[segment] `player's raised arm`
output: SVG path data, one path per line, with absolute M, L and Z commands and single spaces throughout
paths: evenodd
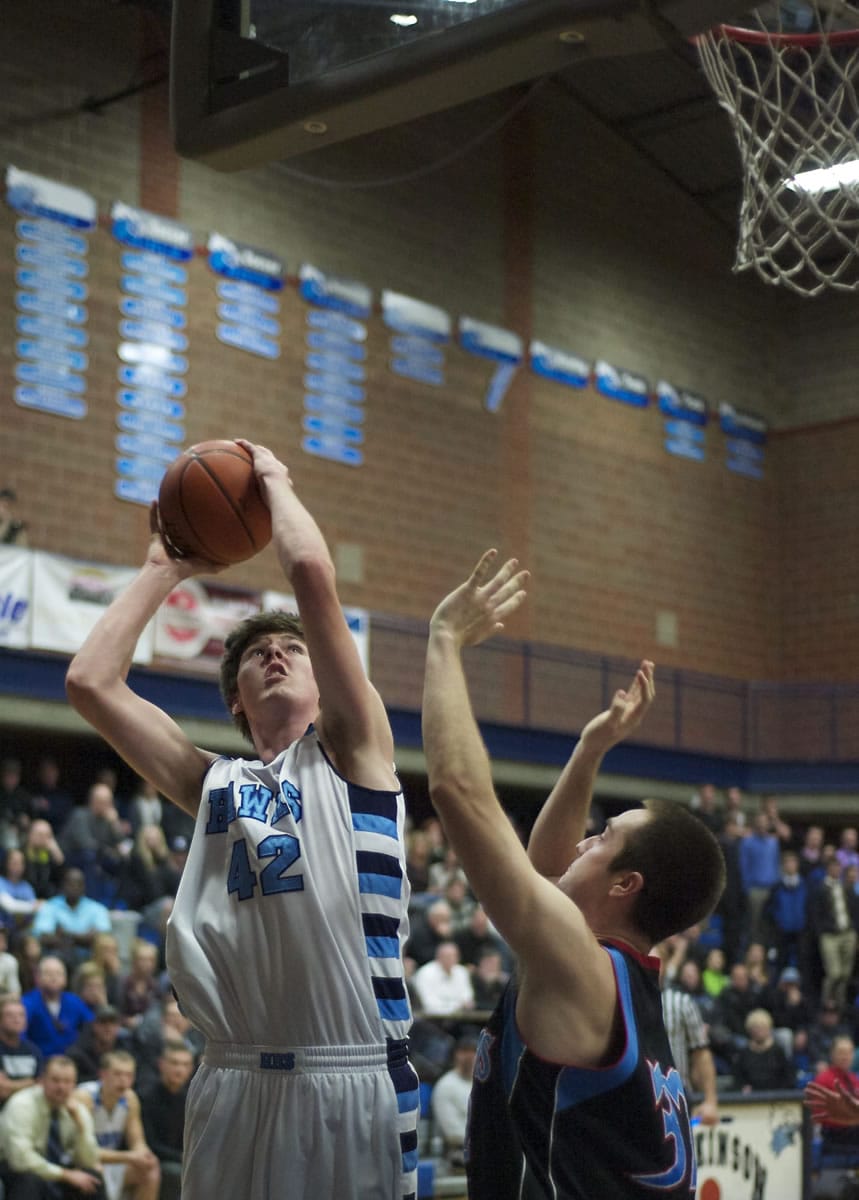
M 591 806 L 594 782 L 605 753 L 628 736 L 642 721 L 655 697 L 653 662 L 643 660 L 628 689 L 616 691 L 608 709 L 594 717 L 585 727 L 570 759 L 537 817 L 528 844 L 528 854 L 537 871 L 550 878 L 560 878 L 575 856 L 577 844 L 586 836 L 587 817 Z
M 287 467 L 267 448 L 238 439 L 251 453 L 263 496 L 271 511 L 273 539 L 282 568 L 294 592 L 320 697 L 320 732 L 324 741 L 334 751 L 339 769 L 355 782 L 376 787 L 396 786 L 392 770 L 393 740 L 384 706 L 368 680 L 356 646 L 345 619 L 336 588 L 335 569 L 325 540 L 314 518 L 295 493 Z
M 156 530 L 148 548 L 147 557 L 138 574 L 105 611 L 70 664 L 66 679 L 66 691 L 71 704 L 138 774 L 148 779 L 165 795 L 191 813 L 195 813 L 199 800 L 201 778 L 213 756 L 195 747 L 172 718 L 156 706 L 136 695 L 126 681 L 137 641 L 162 602 L 179 582 L 193 574 L 217 569 L 197 560 L 171 558 Z

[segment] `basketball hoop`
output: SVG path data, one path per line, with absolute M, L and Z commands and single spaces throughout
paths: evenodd
M 744 176 L 735 272 L 753 268 L 767 283 L 783 285 L 804 296 L 813 296 L 828 288 L 851 292 L 859 290 L 859 7 L 851 3 L 826 4 L 824 0 L 809 0 L 809 4 L 786 3 L 757 9 L 750 17 L 748 27 L 721 25 L 695 38 L 701 63 L 721 105 L 730 115 L 740 152 Z

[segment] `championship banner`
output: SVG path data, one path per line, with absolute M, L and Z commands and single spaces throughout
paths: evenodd
M 383 322 L 392 332 L 389 345 L 390 352 L 389 365 L 392 372 L 402 377 L 436 386 L 445 384 L 445 354 L 443 348 L 451 339 L 451 319 L 449 314 L 436 306 L 390 290 L 383 290 L 381 301 Z
M 711 1127 L 699 1125 L 693 1131 L 697 1163 L 697 1200 L 804 1200 L 804 1150 L 802 1093 L 793 1099 L 733 1101 L 726 1097 L 719 1097 L 719 1125 Z
M 666 381 L 660 379 L 655 386 L 659 410 L 664 419 L 664 447 L 669 453 L 697 461 L 704 461 L 706 456 L 705 430 L 708 420 L 708 407 L 705 399 L 697 394 L 681 389 L 677 389 Z
M 70 653 L 77 651 L 107 607 L 137 573 L 137 568 L 116 567 L 73 560 L 35 550 L 32 566 L 33 602 L 30 644 L 35 648 Z M 153 629 L 151 621 L 139 640 L 133 657 L 135 662 L 148 663 L 152 656 Z
M 190 578 L 185 580 L 172 591 L 156 614 L 154 636 L 154 656 L 163 664 L 180 661 L 183 672 L 217 675 L 226 635 L 239 621 L 261 609 L 260 593 L 229 586 L 216 581 Z
M 369 648 L 370 614 L 366 609 L 344 606 L 342 610 L 359 653 L 365 672 L 369 675 Z M 298 611 L 295 598 L 291 595 L 272 590 L 263 591 L 262 602 L 263 609 L 294 613 Z
M 614 366 L 603 360 L 598 360 L 594 368 L 594 379 L 596 390 L 602 395 L 636 407 L 647 407 L 649 403 L 649 385 L 645 378 L 633 372 Z
M 0 645 L 13 648 L 27 648 L 30 644 L 30 629 L 32 609 L 32 553 L 28 549 L 4 545 L 0 550 Z
M 538 375 L 569 387 L 580 389 L 586 387 L 591 377 L 591 363 L 582 357 L 563 350 L 551 347 L 539 340 L 532 340 L 529 349 L 531 370 Z
M 216 337 L 224 344 L 273 361 L 281 355 L 278 293 L 284 287 L 285 265 L 280 258 L 268 252 L 232 240 L 216 232 L 209 235 L 208 248 L 210 269 L 219 277 Z
M 765 445 L 767 438 L 767 423 L 761 418 L 751 413 L 742 411 L 723 401 L 719 407 L 720 426 L 726 437 L 726 466 L 731 471 L 755 479 L 762 479 L 764 475 L 764 465 Z
M 483 322 L 467 316 L 461 316 L 458 325 L 459 342 L 464 351 L 492 360 L 498 364 L 489 382 L 484 401 L 486 409 L 493 413 L 498 412 L 514 376 L 522 361 L 523 353 L 522 339 L 512 331 Z

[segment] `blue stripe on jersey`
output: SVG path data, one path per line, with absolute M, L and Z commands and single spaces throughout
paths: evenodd
M 408 1039 L 389 1039 L 387 1043 L 388 1070 L 397 1098 L 398 1111 L 401 1117 L 400 1142 L 404 1186 L 413 1185 L 413 1174 L 418 1169 L 418 1148 L 417 1125 L 420 1101 L 420 1085 L 416 1074 L 408 1060 Z M 410 1191 L 403 1194 L 402 1200 L 415 1200 L 415 1191 Z
M 634 1017 L 628 966 L 621 952 L 611 947 L 605 947 L 613 962 L 618 988 L 618 997 L 626 1033 L 626 1045 L 620 1059 L 609 1068 L 587 1069 L 565 1068 L 559 1077 L 557 1093 L 557 1106 L 559 1111 L 618 1087 L 632 1074 L 638 1060 L 639 1052 L 638 1036 Z
M 373 851 L 360 850 L 356 852 L 356 861 L 359 874 L 387 875 L 398 878 L 402 878 L 403 872 L 399 859 L 393 855 Z
M 411 1022 L 411 1013 L 409 1004 L 407 1000 L 397 1000 L 379 999 L 377 1002 L 379 1013 L 383 1020 L 387 1020 L 401 1022 Z
M 392 838 L 396 840 L 398 835 L 396 821 L 380 815 L 352 812 L 352 826 L 354 831 L 377 833 Z
M 368 957 L 373 958 L 397 958 L 399 955 L 399 940 L 397 937 L 391 938 L 369 937 L 364 940 L 367 948 Z
M 359 874 L 358 878 L 359 890 L 362 894 L 382 895 L 400 899 L 403 880 L 386 875 Z

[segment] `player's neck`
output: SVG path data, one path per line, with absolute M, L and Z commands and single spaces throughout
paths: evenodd
M 281 714 L 255 722 L 251 729 L 253 744 L 260 759 L 265 763 L 270 762 L 287 747 L 304 735 L 308 727 L 312 722 L 315 714 L 299 712 L 285 716 Z

